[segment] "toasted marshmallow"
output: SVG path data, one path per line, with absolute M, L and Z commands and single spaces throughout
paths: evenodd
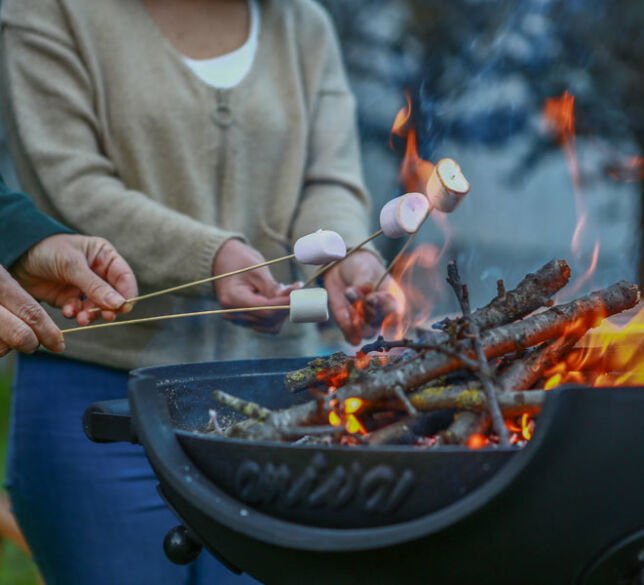
M 462 172 L 460 167 L 457 162 L 449 158 L 444 158 L 437 163 L 427 183 L 426 190 L 428 199 L 431 206 L 445 213 L 452 213 L 470 191 L 470 184 Z
M 308 289 L 300 289 L 293 291 L 290 295 L 290 321 L 296 323 L 315 323 L 328 321 L 329 317 L 328 304 L 328 295 L 326 290 L 322 288 L 310 288 Z
M 326 264 L 333 261 L 343 259 L 347 252 L 346 245 L 343 239 L 338 233 L 328 230 L 320 230 L 302 237 L 295 242 L 294 249 L 294 253 L 297 261 L 303 264 L 320 265 Z
M 429 209 L 429 201 L 422 193 L 408 193 L 391 200 L 382 208 L 380 216 L 380 225 L 385 235 L 390 238 L 398 238 L 415 233 L 426 219 Z

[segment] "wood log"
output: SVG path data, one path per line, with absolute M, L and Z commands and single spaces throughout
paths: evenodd
M 464 411 L 456 414 L 452 423 L 449 427 L 438 436 L 437 445 L 466 445 L 471 436 L 475 434 L 484 434 L 489 430 L 491 421 L 489 415 L 484 412 L 478 412 Z
M 636 285 L 621 281 L 608 288 L 529 317 L 521 321 L 486 331 L 482 336 L 483 350 L 487 358 L 491 359 L 537 345 L 562 335 L 580 323 L 587 327 L 593 327 L 604 318 L 635 306 L 639 300 L 639 289 Z M 363 376 L 359 383 L 349 384 L 338 390 L 336 394 L 339 401 L 354 396 L 369 400 L 377 400 L 391 397 L 394 386 L 399 385 L 409 392 L 438 377 L 456 371 L 462 367 L 461 359 L 434 353 L 428 353 L 393 369 Z M 465 350 L 469 358 L 476 359 L 474 353 L 470 350 Z
M 412 393 L 409 398 L 419 412 L 447 409 L 456 409 L 477 412 L 486 412 L 488 408 L 486 397 L 484 391 L 448 387 L 440 388 L 430 387 Z M 507 417 L 519 416 L 525 413 L 534 416 L 540 413 L 546 396 L 546 391 L 540 390 L 531 390 L 527 391 L 503 392 L 496 395 L 502 414 Z
M 516 360 L 501 373 L 498 380 L 501 390 L 507 392 L 518 390 L 526 390 L 532 388 L 536 382 L 540 380 L 544 372 L 558 363 L 574 348 L 580 336 L 576 334 L 569 337 L 564 337 L 548 342 L 537 348 L 524 358 Z
M 256 403 L 244 400 L 219 390 L 213 391 L 213 396 L 217 402 L 238 412 L 249 418 L 260 421 L 264 421 L 268 419 L 272 413 L 272 411 Z
M 414 444 L 421 438 L 427 436 L 432 436 L 441 431 L 449 424 L 453 417 L 454 413 L 450 410 L 439 412 L 428 412 L 406 417 L 401 420 L 372 432 L 367 436 L 367 443 L 371 445 Z
M 320 357 L 315 359 L 310 362 L 303 368 L 286 373 L 285 384 L 287 389 L 293 392 L 305 389 L 319 382 L 318 375 L 325 372 L 338 369 L 346 366 L 350 361 L 354 359 L 343 352 L 336 352 L 327 357 Z
M 476 325 L 482 330 L 498 327 L 520 319 L 551 302 L 551 297 L 568 283 L 571 272 L 570 268 L 565 260 L 552 260 L 534 273 L 528 274 L 513 290 L 507 291 L 500 287 L 499 294 L 487 305 L 473 312 L 472 318 Z M 452 327 L 459 327 L 462 323 L 462 318 L 446 319 L 433 325 L 435 329 L 447 330 Z

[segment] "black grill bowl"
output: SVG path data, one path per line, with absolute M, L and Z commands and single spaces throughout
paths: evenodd
M 135 371 L 130 382 L 131 432 L 143 446 L 159 480 L 161 492 L 188 529 L 214 554 L 265 583 L 470 585 L 563 584 L 635 584 L 640 551 L 644 551 L 644 390 L 640 388 L 599 389 L 569 388 L 551 391 L 531 442 L 526 448 L 471 450 L 453 447 L 427 451 L 409 447 L 319 447 L 227 440 L 198 432 L 206 426 L 209 408 L 216 408 L 225 422 L 238 416 L 216 405 L 211 395 L 214 388 L 279 409 L 309 397 L 288 394 L 283 385 L 284 374 L 308 361 L 300 360 L 261 360 L 162 367 Z M 111 408 L 103 404 L 89 408 L 85 427 L 95 440 L 100 413 Z

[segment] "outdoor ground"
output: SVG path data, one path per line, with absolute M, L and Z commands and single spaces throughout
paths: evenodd
M 0 533 L 0 585 L 34 585 L 38 583 L 37 573 L 33 564 L 27 556 L 13 543 L 3 538 Z M 2 367 L 0 362 L 0 479 L 4 483 L 8 426 L 8 422 L 10 406 L 10 373 Z M 2 494 L 5 491 L 0 487 Z

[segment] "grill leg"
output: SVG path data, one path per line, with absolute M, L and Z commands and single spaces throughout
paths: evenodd
M 191 563 L 197 559 L 203 547 L 202 544 L 193 537 L 185 526 L 180 525 L 171 529 L 166 535 L 163 542 L 163 547 L 167 558 L 172 562 L 179 565 L 183 565 Z

